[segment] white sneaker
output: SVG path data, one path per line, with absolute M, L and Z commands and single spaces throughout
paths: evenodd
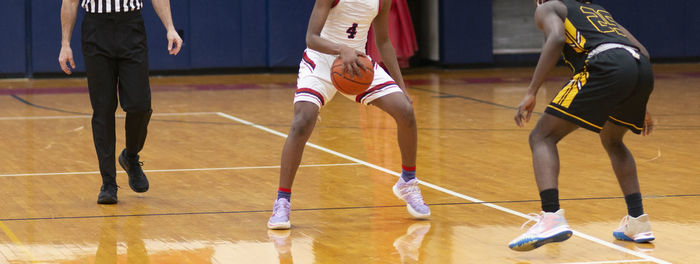
M 399 179 L 393 187 L 393 192 L 399 199 L 404 200 L 407 204 L 407 210 L 414 218 L 419 219 L 427 219 L 430 215 L 430 209 L 424 201 L 422 195 L 418 186 L 418 182 L 417 178 L 412 179 L 406 182 L 400 176 Z
M 565 241 L 571 237 L 573 233 L 564 217 L 564 210 L 561 209 L 554 213 L 542 212 L 539 215 L 535 214 L 530 214 L 536 218 L 533 220 L 529 220 L 523 224 L 521 228 L 525 226 L 532 221 L 536 221 L 536 223 L 526 232 L 513 240 L 509 244 L 510 248 L 517 251 L 529 251 L 539 247 L 548 243 Z
M 655 238 L 651 230 L 649 218 L 648 214 L 643 214 L 636 218 L 627 215 L 622 219 L 618 228 L 614 230 L 613 235 L 617 240 L 632 241 L 639 243 L 648 242 L 654 240 Z
M 283 198 L 279 198 L 279 199 L 275 201 L 273 208 L 273 213 L 268 222 L 266 226 L 270 229 L 289 229 L 291 225 L 289 220 L 290 208 L 291 207 L 290 203 L 287 199 Z

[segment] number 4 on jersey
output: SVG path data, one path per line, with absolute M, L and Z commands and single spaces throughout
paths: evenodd
M 352 26 L 347 29 L 346 33 L 350 34 L 348 36 L 349 39 L 354 39 L 356 34 L 357 34 L 357 29 L 358 25 L 357 23 L 353 23 Z

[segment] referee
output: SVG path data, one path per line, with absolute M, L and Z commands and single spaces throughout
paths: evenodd
M 93 110 L 92 123 L 93 137 L 102 178 L 102 184 L 97 203 L 102 204 L 117 204 L 117 192 L 115 158 L 115 115 L 118 99 L 122 108 L 126 113 L 125 125 L 126 139 L 126 147 L 119 156 L 119 162 L 123 169 L 127 172 L 131 189 L 137 192 L 146 192 L 149 187 L 148 181 L 142 169 L 138 154 L 143 147 L 146 137 L 148 124 L 152 113 L 150 89 L 148 75 L 148 52 L 145 28 L 141 12 L 144 0 L 63 0 L 61 9 L 62 43 L 58 60 L 61 68 L 66 74 L 71 74 L 75 66 L 70 41 L 76 18 L 79 1 L 86 13 L 82 23 L 82 48 L 86 69 L 90 99 Z M 172 21 L 169 0 L 152 0 L 153 7 L 167 30 L 168 48 L 169 54 L 177 55 L 182 45 L 182 40 L 176 31 Z

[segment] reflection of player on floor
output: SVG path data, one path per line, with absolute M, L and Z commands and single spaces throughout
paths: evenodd
M 291 251 L 292 245 L 292 241 L 290 237 L 291 231 L 289 230 L 268 230 L 268 237 L 273 243 L 276 250 L 278 254 L 278 259 L 280 264 L 293 263 L 292 253 Z
M 290 227 L 289 219 L 291 187 L 301 159 L 304 147 L 315 125 L 321 107 L 333 98 L 336 92 L 330 80 L 330 71 L 333 60 L 338 56 L 342 59 L 345 69 L 355 74 L 363 67 L 358 60 L 359 56 L 367 56 L 361 51 L 365 48 L 369 25 L 374 22 L 377 45 L 391 77 L 381 67 L 375 67 L 374 80 L 366 92 L 356 96 L 343 95 L 360 103 L 377 106 L 395 119 L 398 129 L 398 141 L 401 153 L 403 174 L 394 187 L 394 193 L 407 202 L 408 211 L 416 218 L 427 218 L 431 211 L 423 201 L 415 174 L 417 135 L 416 123 L 411 102 L 406 92 L 402 76 L 396 60 L 395 53 L 388 36 L 387 18 L 391 0 L 317 0 L 310 18 L 306 37 L 307 47 L 300 65 L 296 94 L 294 100 L 294 117 L 282 155 L 278 195 L 274 205 L 273 214 L 268 223 L 270 229 L 286 229 Z
M 535 95 L 548 74 L 555 66 L 560 53 L 575 72 L 574 77 L 559 93 L 548 106 L 544 114 L 530 134 L 530 143 L 536 180 L 540 194 L 543 212 L 534 219 L 538 222 L 525 233 L 512 241 L 508 247 L 520 251 L 531 250 L 547 243 L 564 241 L 572 235 L 559 204 L 557 181 L 559 172 L 559 163 L 557 143 L 580 126 L 600 134 L 601 142 L 608 154 L 626 201 L 628 213 L 613 234 L 616 239 L 644 242 L 654 240 L 647 215 L 643 213 L 642 199 L 633 156 L 623 143 L 623 138 L 628 129 L 636 133 L 650 134 L 653 125 L 645 107 L 653 88 L 653 76 L 647 50 L 623 27 L 615 22 L 610 14 L 602 7 L 587 0 L 536 0 L 535 18 L 537 25 L 545 34 L 546 40 L 527 94 L 520 104 L 514 119 L 519 126 L 528 121 L 535 106 Z
M 401 257 L 401 263 L 416 263 L 419 259 L 419 255 L 421 246 L 425 235 L 429 232 L 431 225 L 429 222 L 418 222 L 409 226 L 405 234 L 399 237 L 394 241 L 393 245 L 399 253 Z

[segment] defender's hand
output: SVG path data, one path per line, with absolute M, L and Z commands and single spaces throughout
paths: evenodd
M 74 69 L 76 67 L 74 62 L 72 50 L 69 46 L 62 46 L 60 51 L 58 60 L 59 62 L 60 67 L 64 72 L 65 73 L 69 75 L 72 74 L 71 68 Z M 70 66 L 70 69 L 67 64 L 67 62 Z
M 519 127 L 524 127 L 524 122 L 522 121 L 528 122 L 530 119 L 532 113 L 536 104 L 535 96 L 528 94 L 523 99 L 519 105 L 516 111 L 514 118 L 515 122 Z
M 170 55 L 177 55 L 181 49 L 182 43 L 183 42 L 177 31 L 173 30 L 169 30 L 167 33 L 168 45 L 168 51 Z

